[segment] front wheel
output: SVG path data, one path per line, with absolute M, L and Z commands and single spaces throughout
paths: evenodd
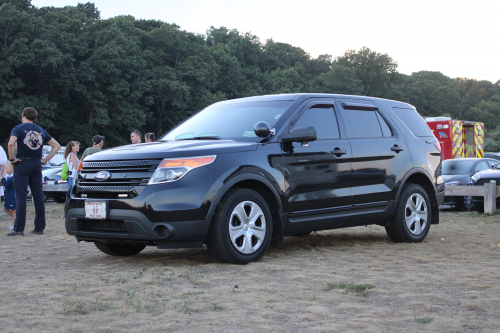
M 422 242 L 425 238 L 430 228 L 432 212 L 429 198 L 426 192 L 420 185 L 414 184 L 409 184 L 404 187 L 400 198 L 397 205 L 396 210 L 389 224 L 386 229 L 388 235 L 394 242 Z
M 135 255 L 141 252 L 147 245 L 129 245 L 115 244 L 111 244 L 95 241 L 94 243 L 97 248 L 102 252 L 109 255 L 118 256 L 128 256 Z
M 459 208 L 460 207 L 463 211 L 472 211 L 474 210 L 473 197 L 471 196 L 464 196 L 464 197 L 459 199 L 460 201 L 461 199 Z
M 270 210 L 268 205 L 264 198 L 258 193 L 249 189 L 237 188 L 228 191 L 218 206 L 213 218 L 206 241 L 207 247 L 211 254 L 219 260 L 223 262 L 237 264 L 246 264 L 252 261 L 258 261 L 265 253 L 269 247 L 272 234 L 273 223 Z

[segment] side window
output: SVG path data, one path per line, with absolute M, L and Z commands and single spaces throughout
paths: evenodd
M 377 117 L 382 130 L 382 133 L 384 137 L 392 137 L 393 135 L 393 133 L 390 127 L 382 116 L 377 112 Z
M 370 138 L 383 137 L 382 132 L 380 124 L 379 126 L 378 113 L 374 111 L 348 110 L 342 109 L 342 115 L 346 124 L 347 137 L 352 138 Z
M 487 163 L 485 162 L 487 161 L 482 161 L 480 162 L 479 162 L 476 166 L 475 170 L 477 171 L 481 171 L 489 169 L 489 167 Z
M 317 140 L 323 140 L 340 138 L 338 125 L 334 110 L 332 105 L 314 105 L 303 113 L 298 120 L 293 126 L 293 128 L 301 127 L 306 126 L 312 126 L 315 128 L 317 136 Z

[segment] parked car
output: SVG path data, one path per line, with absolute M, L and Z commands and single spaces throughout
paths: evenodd
M 64 164 L 65 161 L 64 156 L 64 152 L 66 147 L 61 147 L 52 158 L 47 165 L 56 165 L 58 166 Z M 45 159 L 50 152 L 52 148 L 52 147 L 48 145 L 44 145 L 42 148 L 42 159 Z
M 56 202 L 60 203 L 64 203 L 68 189 L 67 181 L 61 179 L 61 175 L 62 167 L 58 167 L 56 168 L 52 168 L 42 171 L 43 194 L 46 200 L 52 198 Z
M 177 126 L 154 143 L 128 145 L 105 150 L 89 156 L 82 162 L 76 183 L 68 193 L 65 209 L 67 232 L 79 241 L 94 242 L 96 247 L 106 254 L 122 256 L 137 254 L 150 244 L 161 249 L 182 248 L 201 248 L 205 242 L 209 252 L 222 262 L 243 264 L 260 259 L 271 244 L 282 244 L 286 235 L 306 235 L 313 231 L 373 224 L 383 226 L 392 240 L 398 242 L 420 242 L 425 239 L 431 224 L 439 223 L 438 208 L 444 197 L 444 182 L 441 176 L 441 155 L 439 143 L 413 106 L 400 102 L 362 96 L 318 94 L 285 94 L 244 98 L 220 102 L 209 106 Z
M 497 160 L 497 162 L 500 162 L 500 153 L 498 153 L 486 152 L 488 153 L 484 153 L 484 157 L 487 158 L 489 158 Z
M 446 185 L 452 185 L 456 186 L 461 185 L 469 185 L 471 181 L 471 176 L 477 172 L 484 170 L 488 170 L 500 162 L 496 160 L 488 158 L 464 158 L 460 159 L 452 159 L 444 160 L 442 164 L 442 176 Z M 452 205 L 459 209 L 469 211 L 473 210 L 472 196 L 467 196 L 463 197 L 457 196 L 445 196 L 443 204 L 446 205 Z
M 472 185 L 483 185 L 492 181 L 492 180 L 496 181 L 498 187 L 500 184 L 500 164 L 497 164 L 493 169 L 481 171 L 471 176 L 471 181 Z M 484 197 L 473 197 L 473 205 L 475 210 L 481 213 L 485 212 L 484 211 Z M 500 207 L 500 197 L 496 196 L 496 201 L 497 207 Z

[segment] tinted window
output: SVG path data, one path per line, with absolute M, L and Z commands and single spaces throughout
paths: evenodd
M 416 110 L 410 109 L 392 108 L 393 111 L 399 118 L 410 130 L 415 136 L 420 137 L 434 137 L 434 136 L 426 123 Z
M 343 109 L 342 115 L 346 124 L 347 136 L 351 138 L 367 138 L 382 137 L 382 133 L 377 116 L 377 111 L 370 111 L 348 110 Z
M 393 136 L 392 130 L 391 129 L 383 117 L 377 112 L 377 117 L 379 121 L 382 131 L 384 137 L 389 137 Z
M 304 112 L 300 117 L 293 127 L 293 128 L 307 126 L 312 126 L 315 128 L 317 136 L 317 140 L 334 139 L 340 137 L 339 132 L 338 125 L 333 106 L 329 105 L 315 105 Z

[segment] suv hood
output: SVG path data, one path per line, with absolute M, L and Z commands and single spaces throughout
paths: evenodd
M 134 144 L 107 149 L 93 154 L 85 158 L 85 161 L 129 160 L 136 159 L 154 159 L 165 158 L 184 157 L 199 156 L 230 153 L 256 150 L 258 145 L 256 142 L 239 142 L 231 140 L 178 140 L 180 141 L 160 142 Z
M 496 169 L 490 169 L 488 170 L 484 170 L 477 173 L 474 176 L 478 178 L 478 179 L 487 178 L 492 178 L 492 179 L 496 178 L 500 179 L 500 170 Z
M 460 185 L 467 185 L 470 181 L 470 175 L 466 174 L 461 174 L 457 175 L 442 175 L 444 182 L 446 183 L 454 181 L 458 181 L 462 184 Z

